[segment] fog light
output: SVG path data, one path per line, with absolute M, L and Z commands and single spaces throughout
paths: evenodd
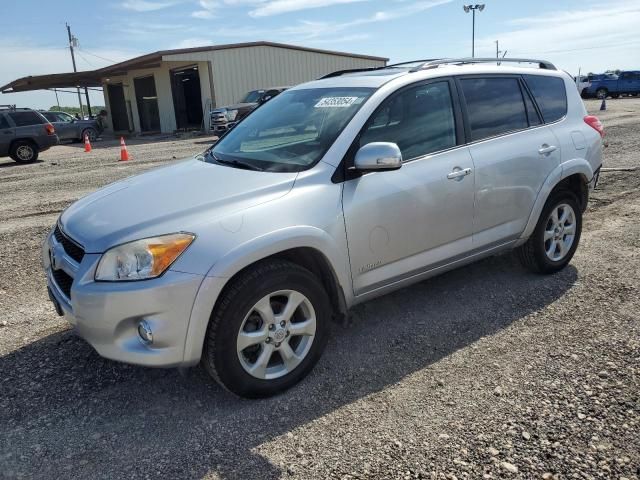
M 153 341 L 153 336 L 152 331 L 147 321 L 143 320 L 138 324 L 138 332 L 139 336 L 143 343 L 147 344 L 151 344 Z

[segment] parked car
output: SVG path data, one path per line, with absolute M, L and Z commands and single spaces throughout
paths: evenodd
M 640 94 L 640 71 L 624 71 L 617 75 L 603 75 L 592 79 L 588 87 L 584 91 L 584 96 L 589 97 L 604 98 L 608 97 L 617 98 L 622 95 L 636 95 Z
M 578 246 L 590 189 L 596 184 L 602 160 L 602 123 L 587 113 L 570 76 L 544 61 L 541 69 L 485 63 L 481 59 L 416 63 L 332 76 L 294 87 L 254 111 L 204 153 L 186 161 L 114 183 L 77 201 L 63 212 L 42 248 L 49 293 L 57 310 L 103 357 L 135 364 L 160 367 L 203 365 L 226 389 L 244 397 L 267 397 L 294 385 L 312 369 L 326 345 L 330 320 L 344 318 L 351 306 L 484 257 L 514 249 L 526 268 L 547 275 L 567 267 Z
M 273 87 L 273 88 L 254 90 L 247 93 L 241 102 L 237 104 L 227 106 L 214 109 L 210 113 L 210 127 L 212 132 L 217 133 L 223 133 L 232 128 L 243 118 L 256 108 L 273 98 L 290 87 Z
M 54 127 L 39 112 L 26 108 L 17 108 L 13 105 L 0 105 L 0 158 L 10 156 L 16 163 L 28 163 L 36 161 L 40 152 L 44 151 L 57 144 L 59 140 Z
M 94 141 L 100 135 L 100 130 L 97 123 L 94 119 L 84 120 L 77 119 L 68 113 L 60 111 L 41 111 L 42 115 L 53 124 L 55 128 L 60 140 L 84 141 L 85 135 L 89 137 L 90 141 Z

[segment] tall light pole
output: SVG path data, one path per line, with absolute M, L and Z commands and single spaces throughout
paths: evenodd
M 471 4 L 469 5 L 464 5 L 463 8 L 466 13 L 472 12 L 472 58 L 475 57 L 475 14 L 476 10 L 480 11 L 480 12 L 484 10 L 486 4 L 477 4 L 473 5 Z

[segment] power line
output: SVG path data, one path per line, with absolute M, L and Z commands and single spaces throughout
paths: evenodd
M 88 65 L 94 68 L 95 68 L 95 65 L 94 65 L 86 59 L 79 50 L 78 48 L 76 51 L 76 52 Z
M 83 52 L 94 57 L 110 62 L 114 63 L 118 63 L 118 61 L 101 56 L 90 52 L 85 49 L 81 49 Z

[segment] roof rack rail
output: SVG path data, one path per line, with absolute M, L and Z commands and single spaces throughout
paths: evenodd
M 371 67 L 365 68 L 349 69 L 336 71 L 325 75 L 318 78 L 318 80 L 336 77 L 340 76 L 344 74 L 353 73 L 372 71 L 379 70 L 387 68 L 387 66 L 382 67 Z
M 324 79 L 336 77 L 346 74 L 381 70 L 415 64 L 419 64 L 409 70 L 410 73 L 414 73 L 424 69 L 434 68 L 440 65 L 453 64 L 497 63 L 498 65 L 502 63 L 524 63 L 537 64 L 539 69 L 558 70 L 551 62 L 543 60 L 519 58 L 474 58 L 466 57 L 464 58 L 426 59 L 415 60 L 392 64 L 380 67 L 373 67 L 341 70 L 326 74 L 318 79 Z
M 423 69 L 436 67 L 440 65 L 451 64 L 463 64 L 486 63 L 495 63 L 499 64 L 504 63 L 526 63 L 537 64 L 540 69 L 557 70 L 554 64 L 547 61 L 534 59 L 516 58 L 470 58 L 455 58 L 426 61 L 412 69 L 411 72 L 416 72 Z M 416 63 L 414 62 L 406 62 L 409 63 Z
M 0 109 L 16 110 L 16 106 L 15 104 L 11 105 L 12 104 L 8 104 L 4 105 L 0 105 Z

